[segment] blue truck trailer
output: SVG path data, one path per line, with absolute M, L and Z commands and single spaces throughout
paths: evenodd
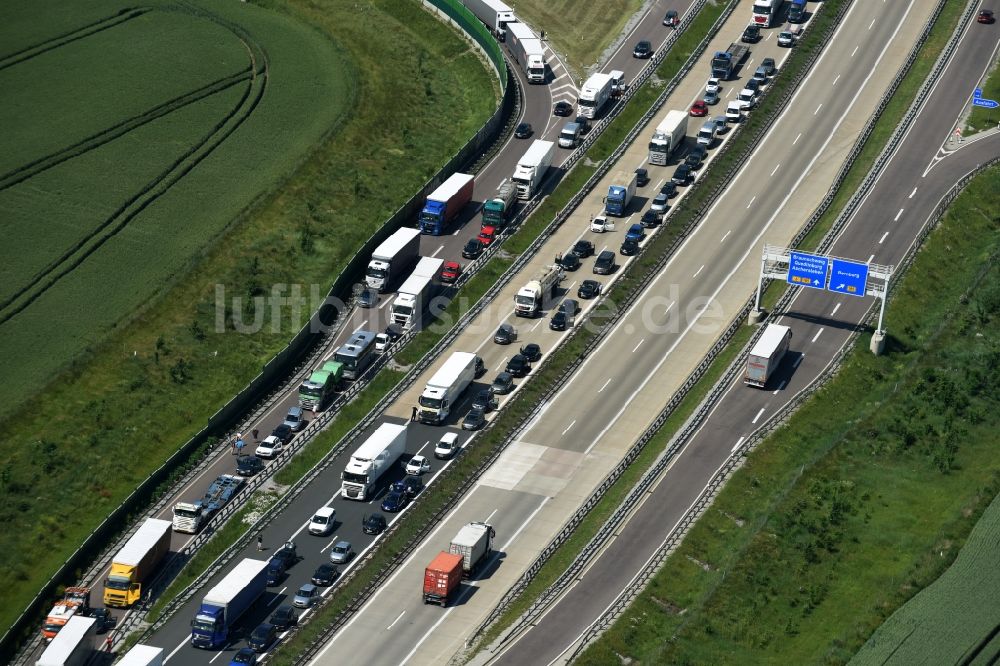
M 215 649 L 223 646 L 227 643 L 230 631 L 240 618 L 263 594 L 267 586 L 267 561 L 248 558 L 242 561 L 214 587 L 206 594 L 192 623 L 191 643 L 196 648 Z

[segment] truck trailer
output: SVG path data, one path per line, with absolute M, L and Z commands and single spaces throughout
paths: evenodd
M 452 409 L 457 406 L 462 395 L 475 378 L 477 359 L 475 353 L 463 352 L 454 352 L 429 380 L 418 401 L 419 405 L 418 415 L 422 424 L 440 425 L 447 419 Z
M 169 551 L 170 543 L 171 521 L 148 518 L 115 556 L 112 562 L 108 577 L 104 582 L 104 602 L 105 606 L 127 608 L 141 599 L 143 583 L 149 580 L 157 567 Z
M 137 644 L 116 663 L 115 666 L 163 666 L 164 649 L 162 648 L 141 644 Z
M 366 285 L 381 292 L 388 291 L 391 284 L 411 269 L 419 257 L 419 241 L 420 231 L 416 229 L 402 228 L 395 232 L 379 245 L 373 253 L 370 261 L 366 270 Z
M 427 198 L 424 206 L 419 216 L 418 224 L 422 233 L 438 236 L 442 234 L 444 230 L 455 218 L 459 213 L 472 199 L 474 188 L 474 175 L 455 173 L 435 189 Z
M 484 23 L 487 27 L 501 42 L 505 41 L 506 24 L 517 21 L 512 8 L 499 0 L 462 0 L 463 4 L 479 19 Z
M 267 561 L 246 558 L 239 563 L 214 587 L 204 596 L 199 609 L 191 623 L 191 642 L 194 647 L 212 649 L 224 646 L 228 641 L 230 632 L 239 619 L 263 595 L 267 585 Z
M 788 350 L 792 332 L 789 327 L 775 324 L 769 324 L 749 353 L 744 380 L 745 384 L 760 388 L 764 388 L 773 371 L 777 368 Z
M 492 552 L 493 539 L 495 535 L 495 530 L 491 525 L 481 522 L 470 522 L 462 528 L 452 540 L 449 546 L 449 553 L 462 556 L 462 576 L 469 579 L 486 561 Z
M 420 261 L 413 273 L 398 290 L 397 295 L 390 307 L 390 321 L 406 329 L 420 325 L 421 316 L 435 294 L 437 284 L 435 280 L 444 260 L 431 257 L 424 257 Z
M 36 666 L 85 666 L 95 654 L 96 646 L 97 619 L 79 616 L 70 619 L 58 634 L 48 645 L 36 662 Z
M 529 83 L 545 83 L 545 76 L 546 66 L 544 54 L 544 48 L 541 42 L 530 29 L 522 23 L 516 21 L 507 23 L 508 44 L 511 54 L 522 69 Z
M 615 81 L 609 74 L 595 73 L 585 81 L 579 93 L 578 104 L 579 113 L 589 119 L 597 118 L 607 103 L 611 98 L 614 87 Z
M 716 51 L 713 56 L 711 63 L 711 68 L 712 76 L 717 78 L 721 81 L 729 80 L 734 77 L 736 71 L 746 58 L 750 51 L 749 47 L 736 42 L 730 44 L 726 51 Z
M 689 115 L 686 111 L 671 110 L 656 128 L 649 144 L 648 160 L 652 164 L 662 166 L 667 164 L 670 156 L 683 142 L 687 129 Z
M 512 179 L 517 186 L 518 197 L 523 200 L 529 199 L 537 192 L 546 173 L 551 164 L 555 149 L 555 143 L 550 141 L 535 140 L 518 162 L 513 175 Z
M 618 169 L 612 175 L 611 183 L 605 201 L 605 211 L 608 216 L 624 217 L 627 213 L 628 207 L 635 193 L 637 185 L 637 174 L 633 171 Z
M 373 495 L 375 486 L 382 475 L 394 465 L 406 450 L 407 425 L 384 423 L 353 453 L 342 475 L 341 497 L 365 502 Z
M 517 197 L 517 187 L 510 179 L 504 179 L 498 188 L 495 196 L 485 202 L 482 211 L 482 226 L 492 226 L 498 230 L 504 228 L 512 215 L 512 210 Z
M 515 315 L 521 317 L 535 317 L 541 315 L 546 295 L 554 297 L 557 286 L 565 276 L 559 266 L 553 264 L 543 267 L 538 274 L 515 294 Z
M 242 476 L 225 474 L 219 476 L 211 485 L 202 498 L 193 502 L 179 502 L 173 506 L 173 531 L 195 534 L 224 506 L 228 503 L 241 487 L 245 480 Z
M 449 599 L 460 586 L 463 576 L 463 556 L 441 551 L 425 569 L 423 587 L 423 603 L 436 603 L 443 607 L 447 605 Z

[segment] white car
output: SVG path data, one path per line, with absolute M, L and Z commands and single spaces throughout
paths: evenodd
M 792 47 L 795 41 L 795 37 L 792 32 L 787 31 L 783 31 L 778 34 L 777 41 L 778 47 Z
M 430 463 L 424 456 L 414 455 L 407 463 L 405 467 L 405 473 L 409 475 L 419 475 L 429 471 L 430 469 Z
M 597 233 L 609 232 L 614 231 L 614 223 L 608 220 L 604 213 L 593 217 L 590 224 L 590 231 Z
M 255 451 L 257 457 L 270 459 L 273 458 L 281 452 L 283 447 L 282 441 L 277 437 L 273 435 L 270 435 L 260 442 Z
M 715 94 L 719 94 L 721 91 L 721 86 L 720 81 L 717 77 L 712 77 L 708 79 L 706 84 L 705 91 L 706 93 Z
M 458 433 L 446 433 L 440 440 L 435 447 L 434 452 L 434 457 L 441 459 L 447 459 L 453 456 L 458 450 Z
M 330 507 L 321 507 L 311 519 L 308 526 L 308 532 L 313 535 L 324 536 L 328 534 L 334 528 L 336 512 L 334 508 Z

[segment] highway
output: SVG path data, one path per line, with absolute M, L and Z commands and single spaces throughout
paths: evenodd
M 775 321 L 793 328 L 791 352 L 768 390 L 751 389 L 737 380 L 713 408 L 708 419 L 671 462 L 669 469 L 610 543 L 551 607 L 511 644 L 501 645 L 491 659 L 476 662 L 493 664 L 565 663 L 578 639 L 630 583 L 633 577 L 662 545 L 711 478 L 738 446 L 826 368 L 829 362 L 855 332 L 872 305 L 872 298 L 839 297 L 823 291 L 800 289 L 788 310 L 779 314 Z M 1000 154 L 1000 135 L 993 133 L 978 140 L 958 144 L 951 138 L 958 118 L 968 107 L 972 91 L 995 60 L 1000 43 L 996 30 L 972 22 L 966 25 L 960 44 L 916 120 L 875 185 L 828 252 L 833 255 L 886 265 L 899 263 L 947 189 L 978 165 Z
M 440 237 L 425 236 L 421 237 L 421 255 L 458 259 L 461 246 L 478 232 L 478 207 L 512 171 L 518 159 L 530 143 L 511 137 L 495 157 L 477 176 L 476 193 L 473 203 L 464 211 L 459 224 Z M 566 119 L 553 117 L 551 111 L 553 100 L 563 98 L 575 100 L 576 90 L 563 65 L 549 52 L 550 80 L 546 86 L 529 86 L 516 66 L 512 71 L 521 80 L 525 94 L 521 120 L 532 123 L 536 130 L 535 138 L 555 139 Z M 635 27 L 605 69 L 625 70 L 628 80 L 649 62 L 631 58 L 631 41 L 646 38 L 659 44 L 671 34 L 660 25 L 661 17 L 654 6 Z M 336 338 L 328 342 L 324 356 L 328 357 L 343 342 L 346 335 L 355 329 L 381 330 L 385 327 L 386 307 L 395 295 L 383 294 L 377 307 L 368 310 L 356 309 L 350 313 L 351 319 Z M 225 450 L 195 478 L 178 492 L 166 506 L 183 499 L 190 500 L 200 497 L 217 475 L 235 472 L 235 459 Z M 371 506 L 349 502 L 337 502 L 342 529 L 336 536 L 350 539 L 360 551 L 372 538 L 362 536 L 360 529 L 361 516 L 373 510 Z M 288 408 L 297 404 L 297 384 L 256 422 L 244 424 L 243 431 L 249 433 L 256 428 L 262 438 L 281 422 Z M 329 503 L 339 485 L 339 477 L 346 459 L 336 463 L 330 471 L 331 480 L 316 485 L 323 489 L 315 495 L 308 491 L 300 500 L 308 504 L 303 521 L 319 506 Z M 415 453 L 440 436 L 442 429 L 426 428 L 418 424 L 411 428 L 410 455 Z M 293 575 L 306 580 L 319 562 L 327 557 L 329 545 L 319 548 L 293 569 Z M 279 525 L 271 525 L 263 533 L 266 545 L 278 544 L 290 535 L 286 521 L 279 521 Z M 175 654 L 173 659 L 187 663 L 208 662 L 219 654 L 187 650 L 192 654 Z M 173 532 L 171 546 L 173 553 L 182 550 L 194 537 Z M 564 172 L 553 168 L 545 189 L 550 192 Z M 189 616 L 179 616 L 180 635 L 186 635 Z M 558 149 L 554 166 L 567 158 L 572 151 Z M 99 601 L 103 596 L 103 586 L 99 583 L 94 586 L 93 598 Z M 170 520 L 171 516 L 168 508 L 154 516 Z M 279 600 L 290 590 L 277 589 Z M 250 626 L 262 620 L 262 616 L 248 620 Z M 248 435 L 249 453 L 255 444 Z M 98 580 L 102 582 L 107 571 L 99 573 Z M 428 431 L 425 439 L 419 440 L 424 429 Z M 684 3 L 673 6 L 683 9 Z M 265 474 L 273 473 L 270 466 Z
M 314 661 L 323 664 L 344 653 L 371 663 L 439 664 L 461 648 L 466 636 L 616 462 L 695 365 L 751 291 L 763 242 L 779 244 L 791 238 L 827 188 L 842 158 L 915 39 L 934 3 L 926 0 L 888 8 L 883 3 L 855 3 L 822 57 L 764 143 L 660 276 L 562 390 L 441 525 Z M 450 608 L 423 607 L 418 596 L 423 567 L 465 522 L 488 519 L 496 526 L 499 553 L 484 577 L 467 587 Z M 603 185 L 598 187 L 551 241 L 554 249 L 568 247 L 576 237 L 585 236 L 613 248 L 612 242 L 585 232 L 589 215 L 599 209 Z M 459 338 L 456 349 L 475 350 L 478 340 L 510 313 L 502 295 L 491 318 Z M 700 92 L 707 56 L 666 107 L 683 109 Z M 778 55 L 771 30 L 738 75 L 746 78 L 763 55 Z M 741 32 L 746 18 L 737 14 L 707 51 L 723 48 Z M 643 136 L 621 161 L 627 168 L 643 164 L 646 140 Z M 541 632 L 539 641 L 554 647 L 562 633 Z M 540 651 L 519 653 L 518 663 L 538 663 Z M 654 184 L 670 174 L 670 167 L 650 168 Z M 532 338 L 547 347 L 547 332 L 531 330 Z M 550 257 L 543 252 L 531 266 L 536 270 Z M 497 353 L 484 350 L 490 368 Z M 737 86 L 726 84 L 723 98 Z M 614 595 L 618 589 L 611 585 L 604 592 Z

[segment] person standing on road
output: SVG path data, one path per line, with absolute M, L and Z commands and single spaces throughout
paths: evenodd
M 255 441 L 255 442 L 259 442 L 259 430 L 255 427 L 252 431 L 252 435 Z
M 417 412 L 418 411 L 416 406 L 412 406 L 411 417 L 411 422 L 416 422 Z
M 257 538 L 257 551 L 263 551 L 264 547 L 263 546 L 263 539 L 262 535 L 259 534 Z

